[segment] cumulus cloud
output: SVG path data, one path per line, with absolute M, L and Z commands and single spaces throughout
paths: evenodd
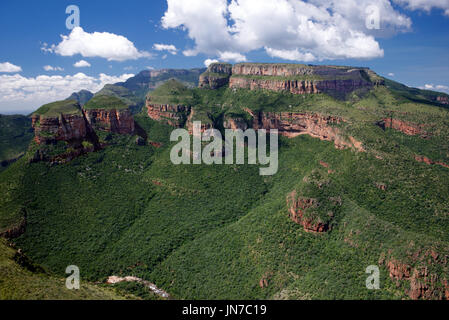
M 388 76 L 393 77 L 396 75 L 393 73 L 388 73 Z
M 418 88 L 426 90 L 437 91 L 442 92 L 449 93 L 449 86 L 443 85 L 426 84 L 423 86 Z
M 40 75 L 36 77 L 24 77 L 18 74 L 12 75 L 0 75 L 0 113 L 23 112 L 25 111 L 30 112 L 36 109 L 46 103 L 67 98 L 70 94 L 84 89 L 93 92 L 97 92 L 106 84 L 110 84 L 125 81 L 135 75 L 131 74 L 124 74 L 120 76 L 112 76 L 101 73 L 97 77 L 89 76 L 83 73 L 78 73 L 73 75 L 55 76 Z
M 77 62 L 74 65 L 74 67 L 79 68 L 87 67 L 91 67 L 91 64 L 88 62 L 84 60 L 81 60 Z
M 245 54 L 254 50 L 264 49 L 269 56 L 289 60 L 308 61 L 351 58 L 374 58 L 383 56 L 384 52 L 375 38 L 376 36 L 411 30 L 411 19 L 396 10 L 389 0 L 310 0 L 306 1 L 296 0 L 219 0 L 204 1 L 200 0 L 168 0 L 168 8 L 162 19 L 162 25 L 165 29 L 179 28 L 187 32 L 189 38 L 194 39 L 195 46 L 184 51 L 184 55 L 193 56 L 201 53 L 223 60 L 223 53 L 239 54 L 240 59 L 229 59 L 229 61 L 246 61 Z M 381 30 L 367 28 L 368 8 L 374 4 L 379 12 Z
M 105 32 L 98 32 L 90 33 L 86 32 L 80 27 L 75 27 L 68 36 L 62 35 L 62 41 L 57 45 L 47 46 L 49 45 L 44 44 L 41 50 L 48 52 L 53 52 L 62 56 L 73 56 L 79 54 L 84 57 L 99 57 L 107 59 L 109 61 L 116 61 L 135 60 L 141 58 L 151 58 L 151 53 L 144 51 L 139 51 L 130 40 L 123 36 Z
M 50 65 L 47 65 L 42 68 L 46 71 L 63 71 L 65 70 L 61 67 L 54 67 Z
M 5 63 L 0 63 L 0 72 L 3 73 L 15 73 L 23 71 L 21 70 L 23 69 L 19 66 L 13 64 L 9 62 L 3 62 Z
M 174 45 L 158 44 L 154 44 L 153 48 L 157 51 L 168 51 L 170 54 L 175 55 L 177 54 L 177 49 Z
M 208 66 L 214 63 L 218 63 L 220 61 L 216 59 L 207 59 L 204 61 L 204 65 L 207 67 L 210 67 Z
M 247 61 L 246 57 L 243 55 L 237 52 L 232 52 L 227 51 L 223 52 L 220 52 L 218 58 L 220 59 L 218 60 L 229 62 L 242 62 Z

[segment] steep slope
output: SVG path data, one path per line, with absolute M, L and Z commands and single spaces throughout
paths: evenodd
M 33 131 L 31 125 L 31 119 L 28 117 L 20 115 L 0 115 L 0 171 L 19 158 L 26 151 L 27 147 L 33 136 Z

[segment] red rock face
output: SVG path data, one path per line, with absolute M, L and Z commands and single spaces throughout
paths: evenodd
M 449 105 L 449 98 L 445 96 L 438 96 L 437 98 L 437 102 L 441 103 L 442 104 Z
M 432 160 L 427 157 L 423 156 L 415 155 L 415 159 L 416 161 L 425 163 L 429 165 L 433 165 L 435 164 L 440 165 L 446 168 L 449 168 L 449 165 L 445 163 L 441 162 L 436 162 Z
M 398 119 L 387 118 L 382 120 L 385 126 L 385 128 L 390 128 L 395 130 L 400 131 L 405 134 L 411 136 L 416 135 L 425 134 L 424 130 L 422 125 L 418 125 L 410 122 L 398 120 Z
M 289 92 L 293 94 L 311 94 L 326 93 L 334 96 L 337 95 L 345 95 L 358 89 L 371 87 L 373 85 L 361 80 L 308 80 L 283 80 L 261 79 L 253 79 L 235 76 L 232 76 L 229 82 L 229 88 L 236 88 L 254 90 L 262 89 L 279 92 Z
M 351 137 L 347 140 L 341 135 L 339 128 L 331 126 L 333 124 L 338 124 L 344 121 L 339 117 L 323 116 L 317 114 L 284 112 L 276 113 L 265 112 L 255 113 L 247 109 L 247 110 L 254 118 L 252 127 L 255 129 L 264 129 L 268 131 L 272 129 L 277 129 L 280 134 L 292 138 L 304 134 L 326 141 L 333 141 L 337 149 L 354 148 L 359 151 L 364 151 L 362 143 Z
M 185 106 L 181 105 L 167 105 L 153 104 L 147 101 L 147 113 L 150 118 L 157 121 L 165 122 L 170 125 L 179 128 L 183 126 L 186 120 L 187 116 L 190 112 L 190 107 Z
M 392 259 L 386 263 L 386 265 L 389 271 L 390 278 L 395 281 L 399 286 L 399 280 L 404 280 L 410 282 L 410 289 L 406 290 L 407 295 L 414 300 L 422 299 L 427 300 L 436 299 L 440 300 L 449 299 L 449 287 L 446 279 L 440 280 L 437 274 L 430 273 L 427 267 L 420 267 L 414 268 L 395 259 Z
M 306 198 L 297 196 L 296 191 L 294 191 L 287 196 L 287 205 L 289 209 L 289 215 L 291 220 L 298 224 L 302 225 L 306 232 L 320 233 L 325 232 L 329 230 L 329 226 L 326 224 L 319 221 L 315 221 L 311 218 L 304 217 L 305 213 L 307 209 L 316 207 L 318 205 L 318 201 L 315 199 Z
M 49 144 L 58 141 L 62 141 L 73 142 L 85 140 L 88 135 L 88 129 L 84 117 L 80 115 L 61 115 L 58 117 L 45 117 L 37 115 L 32 116 L 32 125 L 35 131 L 35 141 L 39 144 Z
M 118 110 L 92 109 L 90 110 L 85 110 L 84 112 L 87 120 L 94 128 L 110 132 L 121 134 L 134 134 L 135 130 L 135 123 L 132 115 L 129 109 Z

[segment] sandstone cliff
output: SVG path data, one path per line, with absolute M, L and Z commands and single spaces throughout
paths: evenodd
M 353 148 L 359 151 L 365 151 L 361 142 L 352 137 L 345 138 L 338 127 L 334 126 L 343 122 L 341 118 L 329 116 L 324 116 L 312 113 L 284 112 L 275 113 L 271 112 L 261 112 L 255 113 L 248 109 L 247 110 L 253 117 L 252 127 L 255 129 L 264 129 L 268 131 L 272 129 L 277 129 L 280 134 L 292 138 L 304 134 L 326 141 L 330 141 L 334 143 L 336 148 L 340 149 L 349 148 Z
M 200 76 L 199 81 L 199 88 L 216 89 L 228 85 L 230 77 L 232 73 L 232 65 L 224 63 L 213 63 L 208 67 L 207 71 Z
M 150 118 L 154 120 L 163 122 L 178 128 L 183 127 L 187 119 L 187 117 L 190 112 L 191 108 L 187 106 L 181 105 L 159 104 L 154 104 L 148 99 L 146 105 L 147 113 Z
M 347 94 L 357 90 L 370 90 L 374 85 L 383 84 L 382 80 L 370 70 L 365 68 L 334 67 L 324 66 L 312 66 L 288 64 L 257 64 L 245 63 L 235 65 L 232 70 L 232 76 L 229 81 L 229 87 L 256 90 L 263 89 L 267 90 L 289 92 L 293 94 L 310 94 L 325 93 L 337 98 L 344 98 Z
M 102 109 L 89 109 L 84 111 L 87 121 L 96 129 L 110 132 L 120 134 L 129 134 L 131 135 L 135 133 L 135 126 L 134 119 L 129 109 L 116 110 L 114 109 L 110 110 Z
M 135 123 L 131 112 L 127 105 L 118 98 L 113 96 L 99 95 L 90 100 L 84 107 L 83 112 L 87 120 L 92 127 L 96 129 L 119 134 L 129 134 L 131 135 L 135 133 Z

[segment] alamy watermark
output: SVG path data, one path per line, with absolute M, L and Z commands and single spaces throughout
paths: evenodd
M 374 265 L 371 265 L 366 268 L 365 273 L 369 274 L 369 275 L 366 280 L 366 288 L 370 290 L 379 290 L 380 288 L 380 271 L 378 266 Z
M 172 149 L 170 155 L 171 162 L 176 165 L 183 164 L 225 164 L 229 165 L 234 164 L 245 164 L 245 148 L 248 152 L 247 163 L 253 165 L 268 166 L 259 168 L 260 175 L 265 176 L 277 174 L 278 168 L 278 130 L 272 130 L 268 133 L 265 129 L 258 130 L 248 129 L 247 131 L 226 129 L 224 141 L 220 131 L 216 129 L 201 130 L 201 121 L 195 121 L 193 124 L 193 133 L 192 137 L 186 129 L 177 129 L 172 132 L 170 137 L 170 141 L 175 142 L 179 141 Z M 267 136 L 269 136 L 269 154 L 267 151 L 268 147 Z M 211 142 L 204 146 L 203 142 Z
M 79 267 L 78 267 L 74 265 L 70 265 L 65 269 L 66 274 L 70 274 L 66 279 L 66 288 L 70 290 L 79 290 L 80 288 L 80 272 Z
M 80 25 L 80 10 L 78 6 L 74 5 L 68 5 L 66 9 L 66 14 L 70 14 L 69 15 L 66 20 L 66 28 L 70 30 L 74 29 L 75 27 L 79 27 Z

